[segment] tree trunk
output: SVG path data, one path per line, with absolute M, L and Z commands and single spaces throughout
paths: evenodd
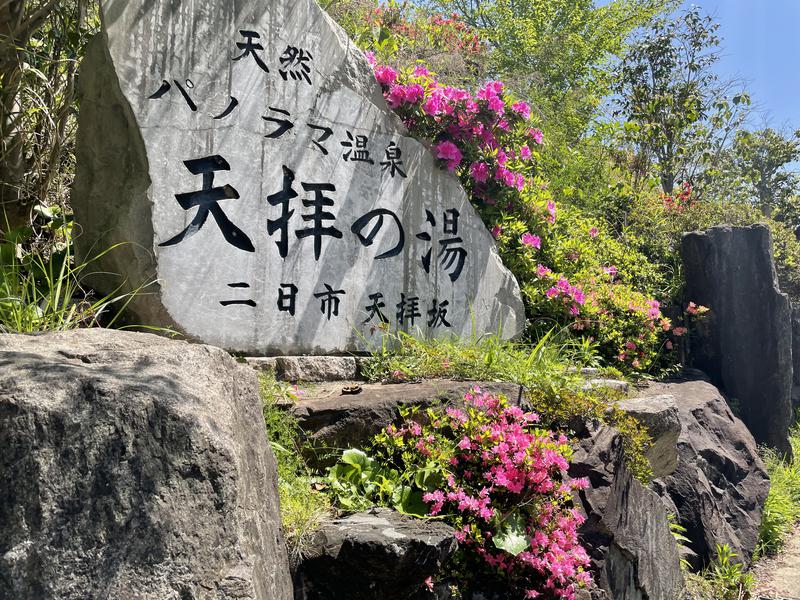
M 21 108 L 18 102 L 18 95 L 20 90 L 22 57 L 20 49 L 27 40 L 20 40 L 19 35 L 24 19 L 25 0 L 2 0 L 0 4 L 0 204 L 6 216 L 0 215 L 0 229 L 5 229 L 7 219 L 11 228 L 19 225 L 26 215 L 27 211 L 22 205 L 24 179 L 26 170 L 23 135 L 17 124 Z

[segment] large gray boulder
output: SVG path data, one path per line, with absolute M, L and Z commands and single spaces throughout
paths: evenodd
M 755 550 L 764 505 L 769 489 L 769 480 L 752 435 L 740 420 L 734 416 L 718 390 L 707 381 L 695 377 L 679 381 L 650 384 L 641 394 L 642 398 L 672 396 L 677 407 L 681 430 L 677 445 L 679 465 L 671 475 L 654 480 L 653 486 L 680 524 L 685 528 L 691 552 L 686 558 L 696 567 L 702 567 L 715 557 L 716 544 L 728 544 L 746 564 Z
M 169 340 L 152 335 L 95 329 L 34 336 L 0 335 L 0 600 L 290 600 L 292 592 L 287 554 L 281 533 L 275 462 L 263 427 L 255 373 L 219 349 Z
M 709 307 L 711 312 L 693 326 L 691 342 L 691 360 L 693 365 L 708 374 L 713 382 L 722 389 L 731 402 L 739 408 L 742 419 L 758 442 L 768 445 L 788 455 L 792 452 L 788 440 L 788 430 L 791 424 L 791 396 L 793 375 L 791 310 L 788 297 L 780 292 L 772 254 L 772 241 L 769 229 L 762 224 L 748 227 L 717 227 L 701 232 L 686 233 L 682 242 L 682 248 L 687 300 Z
M 684 587 L 677 545 L 669 529 L 667 513 L 659 497 L 635 478 L 627 468 L 622 448 L 622 440 L 618 431 L 608 425 L 593 429 L 577 446 L 569 470 L 571 477 L 588 477 L 590 487 L 578 494 L 578 505 L 588 518 L 579 531 L 581 540 L 592 559 L 596 588 L 591 597 L 619 600 L 673 600 L 679 597 Z
M 313 0 L 101 0 L 102 33 L 87 51 L 82 70 L 76 179 L 71 201 L 82 233 L 77 242 L 83 255 L 124 244 L 102 257 L 94 270 L 118 274 L 118 278 L 99 277 L 93 284 L 104 291 L 156 282 L 130 304 L 140 324 L 168 326 L 202 341 L 251 355 L 340 353 L 381 347 L 383 322 L 423 338 L 499 331 L 508 338 L 522 331 L 526 320 L 518 283 L 501 262 L 493 240 L 455 176 L 440 168 L 431 150 L 413 138 L 388 107 L 364 55 Z
M 378 508 L 367 512 L 355 514 L 325 525 L 314 536 L 307 555 L 299 566 L 296 576 L 296 600 L 407 600 L 418 595 L 427 577 L 435 575 L 456 549 L 457 545 L 452 528 L 437 520 L 412 518 L 384 508 Z

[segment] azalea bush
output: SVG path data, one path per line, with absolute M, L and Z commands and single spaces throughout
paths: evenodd
M 358 507 L 358 497 L 368 502 L 390 505 L 409 513 L 441 518 L 455 529 L 460 551 L 447 576 L 467 587 L 479 577 L 484 582 L 487 571 L 501 578 L 511 591 L 512 597 L 570 599 L 591 580 L 588 555 L 579 542 L 577 530 L 584 518 L 571 504 L 574 492 L 589 485 L 585 479 L 568 480 L 565 474 L 572 451 L 566 437 L 538 427 L 539 415 L 509 405 L 506 399 L 475 389 L 465 395 L 463 408 L 448 407 L 404 409 L 400 425 L 392 425 L 376 437 L 370 456 L 353 450 L 346 451 L 341 462 L 330 470 L 332 490 L 350 507 Z
M 442 167 L 457 175 L 494 237 L 504 261 L 521 283 L 529 318 L 549 329 L 555 325 L 569 327 L 575 334 L 592 339 L 610 363 L 625 370 L 644 371 L 653 368 L 659 357 L 669 353 L 666 334 L 672 325 L 662 313 L 660 301 L 651 296 L 660 281 L 658 272 L 649 266 L 644 256 L 615 239 L 603 221 L 594 222 L 568 206 L 561 212 L 538 168 L 544 135 L 533 118 L 529 105 L 513 96 L 500 81 L 490 81 L 474 92 L 443 84 L 423 65 L 401 70 L 377 64 L 373 54 L 367 53 L 388 104 L 398 114 L 412 135 L 428 143 Z

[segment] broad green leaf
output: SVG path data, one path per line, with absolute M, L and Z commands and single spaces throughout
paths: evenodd
M 523 520 L 518 513 L 512 513 L 505 521 L 502 528 L 493 538 L 494 545 L 499 549 L 504 550 L 515 556 L 528 549 L 530 545 L 528 537 L 526 533 Z

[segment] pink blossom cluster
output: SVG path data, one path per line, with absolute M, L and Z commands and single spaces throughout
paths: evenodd
M 493 204 L 504 190 L 522 191 L 530 182 L 530 162 L 533 158 L 532 146 L 543 144 L 542 130 L 528 126 L 532 111 L 527 103 L 510 99 L 502 82 L 490 81 L 473 93 L 463 89 L 439 83 L 425 67 L 420 65 L 409 71 L 398 72 L 390 66 L 377 64 L 372 54 L 368 53 L 367 57 L 382 88 L 388 105 L 399 114 L 410 131 L 420 137 L 437 140 L 433 147 L 436 155 L 451 172 L 463 167 L 476 197 Z M 555 219 L 555 206 L 550 212 Z M 522 133 L 512 135 L 516 130 Z
M 422 498 L 429 506 L 429 515 L 444 517 L 456 530 L 456 538 L 463 549 L 470 550 L 489 567 L 507 572 L 510 581 L 521 582 L 527 597 L 574 598 L 577 590 L 592 581 L 588 571 L 589 557 L 578 541 L 578 528 L 585 518 L 571 506 L 572 493 L 589 485 L 585 479 L 566 480 L 563 474 L 568 468 L 569 443 L 567 437 L 537 427 L 539 416 L 508 404 L 506 399 L 475 388 L 464 397 L 465 407 L 426 412 L 425 425 L 408 418 L 400 427 L 390 427 L 387 431 L 404 449 L 410 445 L 420 453 L 420 461 L 437 460 L 449 466 L 440 486 L 425 493 Z M 528 545 L 515 555 L 495 545 L 492 541 L 500 535 L 498 528 L 512 511 L 522 516 Z
M 551 269 L 539 264 L 537 267 L 536 274 L 538 278 L 551 281 L 552 285 L 546 290 L 545 295 L 548 299 L 559 301 L 568 306 L 569 311 L 573 316 L 577 316 L 581 313 L 581 308 L 586 302 L 586 295 L 580 287 L 570 284 L 569 280 L 563 275 L 556 276 Z

